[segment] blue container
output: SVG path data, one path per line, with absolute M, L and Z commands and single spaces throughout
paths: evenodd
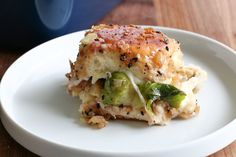
M 93 24 L 100 19 L 106 14 L 115 6 L 120 3 L 121 0 L 28 0 L 24 1 L 16 0 L 3 1 L 0 7 L 0 18 L 1 22 L 0 27 L 0 48 L 3 49 L 28 49 L 48 40 L 62 35 L 80 30 L 89 28 Z

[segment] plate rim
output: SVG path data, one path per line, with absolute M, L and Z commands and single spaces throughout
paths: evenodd
M 36 49 L 41 46 L 54 40 L 59 38 L 63 38 L 66 36 L 71 36 L 71 35 L 85 32 L 87 30 L 83 30 L 75 32 L 71 33 L 52 39 L 37 46 L 31 49 L 22 55 L 15 61 L 11 64 L 4 74 L 1 81 L 0 86 L 0 99 L 1 117 L 3 125 L 13 138 L 17 141 L 12 135 L 12 134 L 8 127 L 7 121 L 10 121 L 11 125 L 13 125 L 18 129 L 23 129 L 21 130 L 25 132 L 25 135 L 29 135 L 36 140 L 42 140 L 42 142 L 45 142 L 50 144 L 48 145 L 53 145 L 73 150 L 78 151 L 89 153 L 97 153 L 111 155 L 118 154 L 122 155 L 126 154 L 131 155 L 143 153 L 147 154 L 158 153 L 156 152 L 162 153 L 169 152 L 167 151 L 173 150 L 177 151 L 187 146 L 193 146 L 205 141 L 203 140 L 206 140 L 214 137 L 218 137 L 221 133 L 222 134 L 231 128 L 231 126 L 236 132 L 236 127 L 232 126 L 236 126 L 236 118 L 235 118 L 231 121 L 222 127 L 206 135 L 191 141 L 186 142 L 178 145 L 171 146 L 167 148 L 162 148 L 157 150 L 153 149 L 151 149 L 147 151 L 136 151 L 134 152 L 130 151 L 124 152 L 120 152 L 112 151 L 112 152 L 82 149 L 80 148 L 64 145 L 48 140 L 49 139 L 39 137 L 20 125 L 10 117 L 11 116 L 7 114 L 6 108 L 3 107 L 7 104 L 4 104 L 2 96 L 4 92 L 2 88 L 2 84 L 6 82 L 5 78 L 8 74 L 11 69 L 15 67 L 15 66 L 21 59 L 30 54 Z M 207 36 L 185 30 L 174 28 L 157 26 L 145 25 L 140 25 L 143 27 L 151 27 L 155 29 L 158 29 L 162 31 L 169 31 L 187 34 L 193 36 L 195 36 L 204 40 L 210 41 L 212 43 L 216 44 L 229 51 L 233 53 L 235 53 L 234 54 L 236 58 L 236 54 L 235 50 L 224 44 L 218 41 Z M 236 135 L 233 140 L 233 136 L 232 135 L 232 139 L 227 141 L 228 144 L 232 142 L 236 139 Z M 222 148 L 226 145 L 224 144 L 219 148 Z M 21 143 L 23 146 L 25 145 Z M 38 152 L 32 151 L 36 153 Z

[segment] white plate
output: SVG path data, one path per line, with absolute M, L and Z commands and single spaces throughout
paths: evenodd
M 42 156 L 98 156 L 96 157 L 113 156 L 121 157 L 128 156 L 163 156 L 168 157 L 177 155 L 182 157 L 197 156 L 206 156 L 224 147 L 236 139 L 236 122 L 236 82 L 236 55 L 234 51 L 226 46 L 212 39 L 190 32 L 175 29 L 155 27 L 159 30 L 180 41 L 184 56 L 186 66 L 191 63 L 200 66 L 208 72 L 208 79 L 204 84 L 198 95 L 198 101 L 201 106 L 200 114 L 196 117 L 188 120 L 174 120 L 168 125 L 164 127 L 158 126 L 154 126 L 148 127 L 146 123 L 133 121 L 111 121 L 108 126 L 100 130 L 92 129 L 80 123 L 78 119 L 78 101 L 67 94 L 65 85 L 66 83 L 65 73 L 69 72 L 69 59 L 75 59 L 77 53 L 79 42 L 84 33 L 83 31 L 60 37 L 45 43 L 31 50 L 18 59 L 7 71 L 2 79 L 0 92 L 2 107 L 1 119 L 5 127 L 12 137 L 26 148 Z

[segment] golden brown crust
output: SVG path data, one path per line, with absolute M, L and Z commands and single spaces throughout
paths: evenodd
M 155 53 L 159 53 L 156 50 L 162 49 L 163 47 L 167 46 L 168 42 L 168 38 L 162 33 L 151 28 L 148 28 L 144 29 L 140 27 L 133 25 L 100 25 L 96 27 L 93 27 L 91 31 L 87 32 L 87 34 L 90 33 L 96 33 L 98 37 L 98 38 L 103 39 L 102 41 L 98 39 L 94 42 L 111 44 L 112 45 L 109 49 L 114 52 L 114 51 L 121 52 L 120 49 L 125 48 L 126 45 L 129 45 L 129 49 L 126 50 L 131 53 L 136 52 L 140 54 L 150 56 L 152 51 L 155 51 Z M 93 49 L 97 48 L 102 48 L 94 46 L 97 44 L 91 45 Z M 147 52 L 147 47 L 149 47 L 149 49 Z
M 79 79 L 87 79 L 92 76 L 93 78 L 100 77 L 100 78 L 105 76 L 105 72 L 110 71 L 130 70 L 131 72 L 135 73 L 137 77 L 143 80 L 148 80 L 156 82 L 162 80 L 168 80 L 170 73 L 180 66 L 179 63 L 182 64 L 182 62 L 175 61 L 177 57 L 181 60 L 182 54 L 179 48 L 179 44 L 173 39 L 169 38 L 164 34 L 151 28 L 143 28 L 138 26 L 130 25 L 106 25 L 102 24 L 102 25 L 95 26 L 85 34 L 85 38 L 81 41 L 80 50 L 76 62 L 71 64 L 71 72 L 67 74 L 68 78 L 70 79 L 74 78 Z M 97 74 L 100 76 L 93 76 Z M 112 65 L 108 64 L 112 62 Z

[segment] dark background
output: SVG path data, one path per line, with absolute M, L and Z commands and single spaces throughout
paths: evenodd
M 88 29 L 89 27 L 100 19 L 108 12 L 121 2 L 121 0 L 39 0 L 38 2 L 44 6 L 45 6 L 45 11 L 43 7 L 41 10 L 48 16 L 55 12 L 55 6 L 60 3 L 62 8 L 65 2 L 71 2 L 73 6 L 68 20 L 64 26 L 56 29 L 52 29 L 46 26 L 42 21 L 36 8 L 36 0 L 2 0 L 0 6 L 0 22 L 1 20 L 0 29 L 0 49 L 4 49 L 17 50 L 21 49 L 23 50 L 27 50 L 39 44 L 56 37 L 69 33 L 84 29 Z M 56 18 L 60 18 L 61 15 L 55 13 Z

